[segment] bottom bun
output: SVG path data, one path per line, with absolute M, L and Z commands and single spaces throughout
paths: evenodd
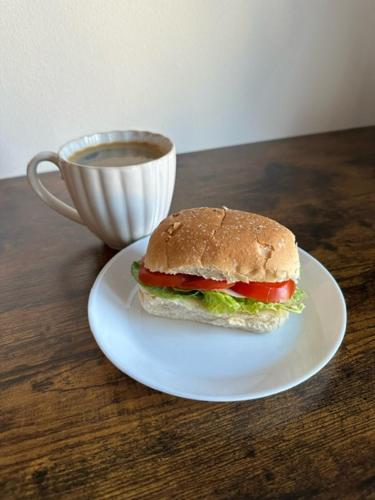
M 260 333 L 272 331 L 280 327 L 288 317 L 289 313 L 285 311 L 278 312 L 270 311 L 265 311 L 254 314 L 243 313 L 227 314 L 214 314 L 209 312 L 201 305 L 195 301 L 189 300 L 167 299 L 155 296 L 140 288 L 139 293 L 139 297 L 142 307 L 149 313 L 158 316 L 175 319 L 186 320 L 190 320 L 222 327 L 240 329 L 251 332 L 256 332 Z

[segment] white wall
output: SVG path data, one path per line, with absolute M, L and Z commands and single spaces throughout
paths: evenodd
M 0 0 L 0 177 L 23 175 L 28 158 L 40 150 L 56 148 L 70 138 L 98 130 L 138 128 L 164 132 L 174 139 L 180 152 L 329 130 L 375 124 L 375 0 Z

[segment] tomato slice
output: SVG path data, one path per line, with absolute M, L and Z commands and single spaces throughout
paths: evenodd
M 180 288 L 185 279 L 185 274 L 169 274 L 157 272 L 152 272 L 147 269 L 141 261 L 141 266 L 139 272 L 139 279 L 143 284 L 148 286 Z
M 202 278 L 203 277 L 184 274 L 169 274 L 157 272 L 150 272 L 144 265 L 142 260 L 139 272 L 139 278 L 142 283 L 147 286 L 168 287 L 190 290 L 205 290 L 224 289 L 233 285 L 225 281 L 220 281 Z
M 226 281 L 222 281 L 210 279 L 206 279 L 198 276 L 190 276 L 186 275 L 186 281 L 183 282 L 180 288 L 184 289 L 195 290 L 207 290 L 224 289 L 232 287 L 234 283 L 229 283 Z
M 292 297 L 296 289 L 295 281 L 291 280 L 280 282 L 250 282 L 248 283 L 238 282 L 234 284 L 223 280 L 216 280 L 201 278 L 203 277 L 184 274 L 170 274 L 158 272 L 151 272 L 145 267 L 142 258 L 139 274 L 139 280 L 145 285 L 149 286 L 177 288 L 187 290 L 214 290 L 231 288 L 234 291 L 246 297 L 249 297 L 262 302 L 286 302 Z
M 236 292 L 247 297 L 250 297 L 256 300 L 264 302 L 274 302 L 276 303 L 288 301 L 293 295 L 296 289 L 296 285 L 293 279 L 281 282 L 250 282 L 248 283 L 238 282 L 231 288 Z

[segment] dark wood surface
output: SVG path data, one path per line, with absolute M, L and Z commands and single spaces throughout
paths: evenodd
M 89 331 L 86 309 L 89 291 L 99 270 L 115 253 L 78 225 L 53 212 L 34 195 L 25 178 L 0 181 L 0 451 L 0 499 L 27 498 L 152 498 L 284 499 L 305 498 L 344 499 L 375 498 L 374 381 L 374 197 L 375 127 L 179 155 L 176 190 L 171 210 L 194 206 L 222 206 L 259 212 L 279 220 L 295 232 L 300 246 L 313 254 L 333 273 L 343 290 L 350 313 L 344 342 L 334 359 L 314 377 L 298 387 L 269 398 L 239 403 L 205 403 L 176 398 L 147 388 L 119 372 L 102 354 Z M 59 196 L 65 196 L 64 186 L 57 174 L 46 174 L 45 181 Z

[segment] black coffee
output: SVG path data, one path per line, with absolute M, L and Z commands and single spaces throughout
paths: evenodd
M 154 144 L 143 142 L 114 142 L 86 148 L 78 151 L 69 157 L 69 161 L 83 165 L 90 166 L 106 166 L 117 167 L 133 165 L 147 162 L 159 158 L 166 153 L 158 146 Z

